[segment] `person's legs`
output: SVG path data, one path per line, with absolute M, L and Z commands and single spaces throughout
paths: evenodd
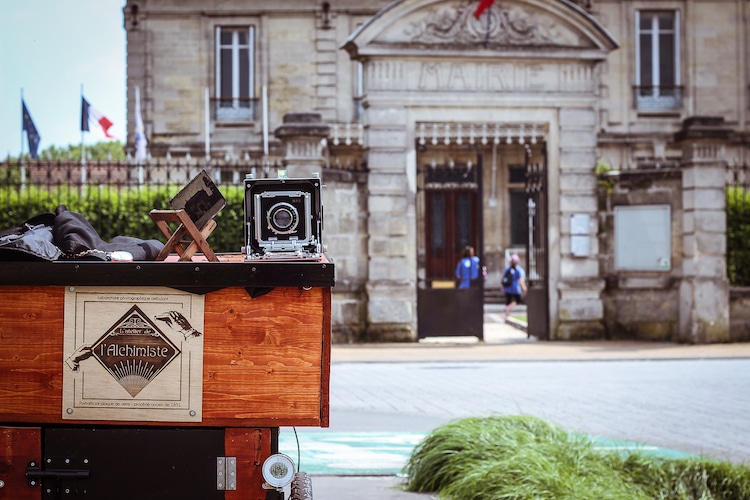
M 516 296 L 517 295 L 505 293 L 506 298 L 505 313 L 504 318 L 506 321 L 509 316 L 512 309 L 516 304 Z

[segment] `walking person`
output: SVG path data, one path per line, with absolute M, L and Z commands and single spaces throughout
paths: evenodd
M 522 301 L 522 296 L 526 293 L 527 289 L 525 278 L 525 271 L 520 265 L 520 258 L 516 253 L 511 256 L 510 264 L 503 270 L 502 281 L 502 285 L 506 300 L 505 313 L 504 318 L 507 320 L 513 308 Z
M 479 284 L 480 271 L 483 276 L 485 272 L 484 269 L 480 269 L 480 263 L 479 258 L 475 254 L 474 247 L 466 245 L 463 250 L 462 257 L 457 264 L 455 272 L 455 278 L 459 281 L 458 288 L 462 289 L 466 289 Z

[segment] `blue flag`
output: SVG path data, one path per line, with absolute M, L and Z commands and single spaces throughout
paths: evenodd
M 22 100 L 22 131 L 27 132 L 27 137 L 30 155 L 34 160 L 38 160 L 38 148 L 40 137 L 24 101 Z

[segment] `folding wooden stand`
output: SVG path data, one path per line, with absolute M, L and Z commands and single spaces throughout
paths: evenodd
M 199 249 L 210 262 L 219 262 L 218 258 L 206 240 L 216 227 L 216 220 L 210 219 L 200 230 L 184 210 L 152 210 L 149 215 L 167 239 L 165 246 L 157 256 L 156 261 L 164 261 L 173 249 L 179 256 L 179 261 L 190 261 Z M 168 224 L 171 222 L 180 224 L 174 232 Z M 184 239 L 187 235 L 191 239 Z

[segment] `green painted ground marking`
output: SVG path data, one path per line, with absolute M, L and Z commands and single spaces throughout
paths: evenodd
M 639 452 L 648 455 L 652 455 L 670 459 L 682 459 L 696 456 L 685 452 L 659 447 L 628 441 L 615 440 L 601 437 L 589 436 L 594 442 L 594 448 L 604 451 L 619 451 L 625 454 Z
M 299 469 L 312 475 L 396 475 L 401 473 L 415 447 L 426 435 L 425 433 L 401 432 L 333 432 L 322 431 L 306 432 L 298 430 L 299 444 Z M 638 451 L 671 459 L 684 458 L 692 455 L 683 452 L 626 441 L 622 441 L 592 436 L 596 448 L 604 451 L 611 450 L 629 453 Z M 279 436 L 279 451 L 289 456 L 298 467 L 298 456 L 297 443 L 293 430 L 284 428 Z
M 324 431 L 302 432 L 298 430 L 300 453 L 300 469 L 308 474 L 329 475 L 394 475 L 399 473 L 406 463 L 414 448 L 424 437 L 425 433 L 369 432 L 328 432 Z M 288 455 L 297 464 L 298 457 L 296 440 L 293 431 L 285 430 L 280 433 L 279 442 L 279 451 Z

